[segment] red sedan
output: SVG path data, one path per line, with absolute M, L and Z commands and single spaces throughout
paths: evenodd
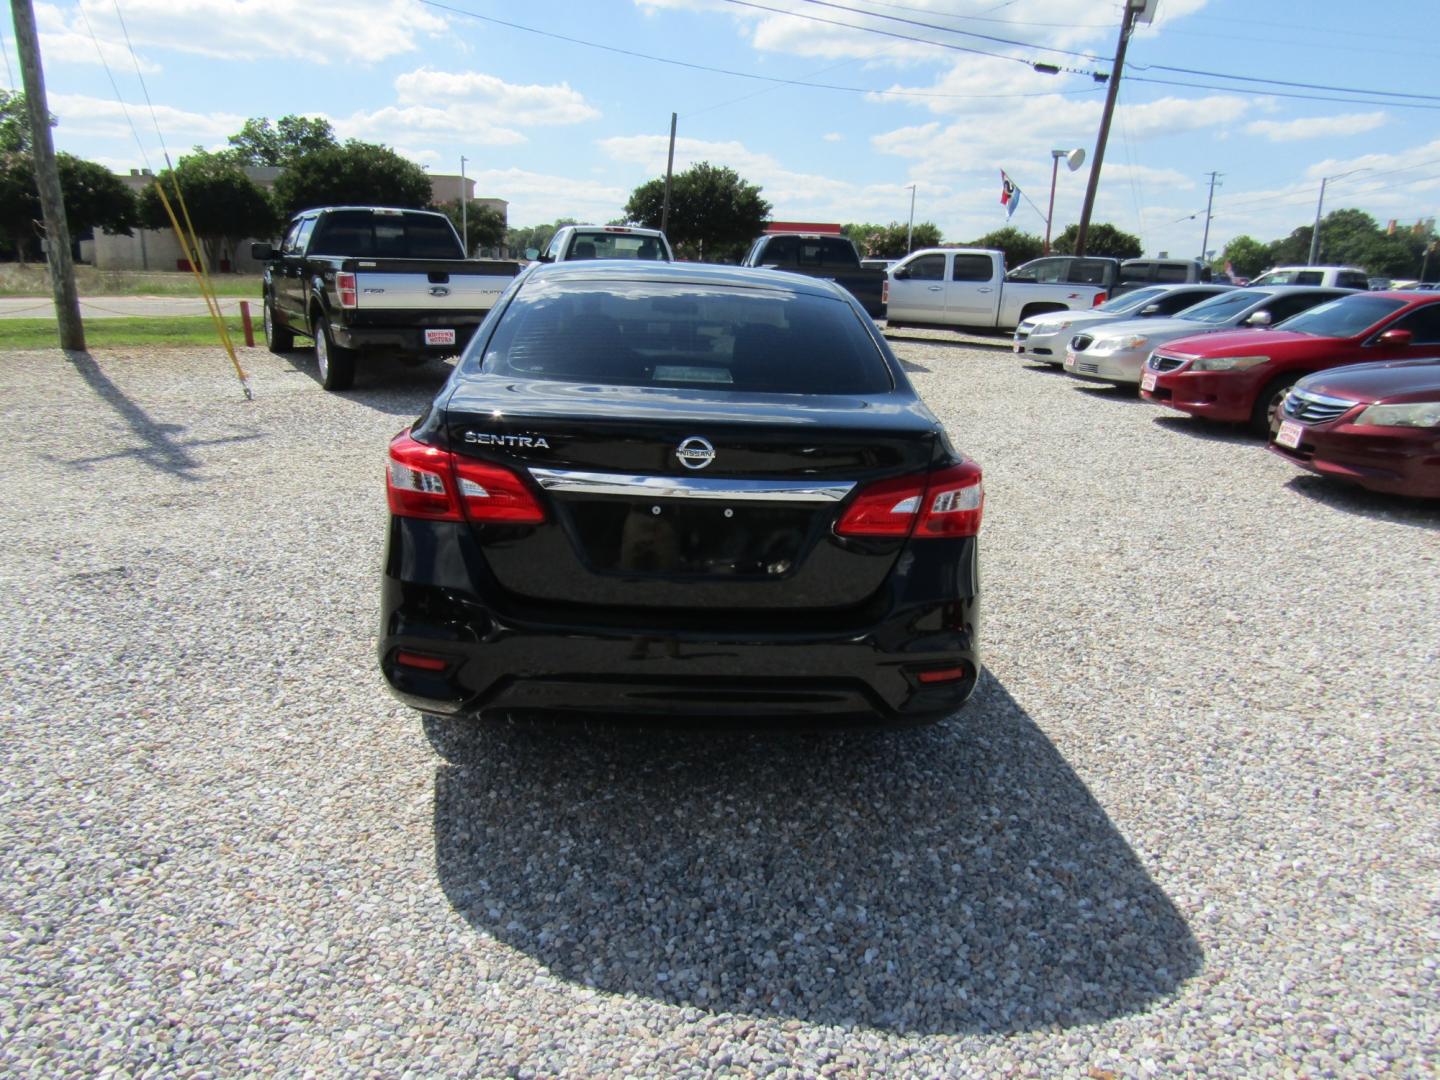
M 1440 344 L 1440 296 L 1420 293 L 1356 293 L 1319 305 L 1287 320 L 1274 329 L 1243 330 L 1174 340 L 1151 353 L 1142 372 L 1141 393 L 1146 399 L 1189 414 L 1220 421 L 1249 423 L 1257 433 L 1266 434 L 1275 428 L 1277 409 L 1292 385 L 1305 374 L 1349 364 L 1433 355 Z
M 1334 369 L 1302 379 L 1286 397 L 1279 414 L 1280 424 L 1270 450 L 1313 472 L 1346 480 L 1376 491 L 1440 499 L 1440 355 L 1426 359 L 1361 364 Z

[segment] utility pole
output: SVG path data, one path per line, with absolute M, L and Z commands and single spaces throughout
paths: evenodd
M 1312 266 L 1317 264 L 1319 256 L 1319 250 L 1321 219 L 1325 189 L 1329 178 L 1322 178 L 1315 219 L 1312 231 L 1312 238 L 1308 255 L 1307 264 Z
M 666 174 L 664 189 L 661 224 L 661 232 L 668 234 L 668 223 L 671 201 L 673 162 L 678 114 L 672 112 Z
M 1153 4 L 1147 7 L 1146 0 L 1125 0 L 1125 6 L 1107 93 L 1076 239 L 1075 254 L 1080 257 L 1085 254 L 1088 230 L 1098 187 L 1109 130 L 1118 93 L 1129 38 L 1136 19 L 1143 9 L 1147 17 L 1153 17 Z
M 83 324 L 80 314 L 63 199 L 57 168 L 37 33 L 31 0 L 12 0 L 12 12 L 27 104 L 32 130 L 32 154 L 45 227 L 48 257 L 62 350 L 82 352 L 86 349 Z
M 915 204 L 916 188 L 917 185 L 911 184 L 909 188 L 912 194 L 909 222 L 907 229 L 907 255 L 912 251 L 913 247 L 912 241 L 913 235 L 913 224 Z
M 470 255 L 470 246 L 468 234 L 468 201 L 466 187 L 465 167 L 467 159 L 463 154 L 460 158 L 460 177 L 461 231 L 462 245 L 464 249 L 464 257 L 468 259 Z
M 1210 180 L 1209 196 L 1207 200 L 1207 206 L 1205 224 L 1200 252 L 1201 262 L 1205 260 L 1208 247 L 1208 235 L 1212 216 L 1213 196 L 1217 178 L 1223 174 L 1213 171 L 1209 174 Z

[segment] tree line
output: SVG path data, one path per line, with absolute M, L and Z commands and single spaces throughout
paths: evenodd
M 211 268 L 218 268 L 224 256 L 247 237 L 272 236 L 295 211 L 314 206 L 348 204 L 427 208 L 435 198 L 426 171 L 384 146 L 351 139 L 340 143 L 327 120 L 291 115 L 273 123 L 267 118 L 251 118 L 220 152 L 195 147 L 136 193 L 119 177 L 103 166 L 63 152 L 56 155 L 69 232 L 76 237 L 98 228 L 113 234 L 132 235 L 135 227 L 169 230 L 171 211 L 194 228 Z M 15 257 L 23 261 L 39 248 L 42 216 L 35 182 L 29 121 L 23 94 L 0 90 L 0 232 Z M 505 218 L 492 208 L 473 201 L 465 209 L 468 249 L 499 245 L 505 239 Z M 268 193 L 244 172 L 247 166 L 271 166 L 281 170 Z M 460 229 L 460 206 L 447 204 L 439 206 Z M 171 206 L 168 212 L 159 194 L 162 187 Z

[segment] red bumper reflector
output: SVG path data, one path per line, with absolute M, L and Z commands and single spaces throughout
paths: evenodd
M 450 664 L 446 659 L 405 651 L 397 651 L 393 657 L 397 665 L 428 671 L 442 671 Z
M 968 668 L 962 665 L 961 666 L 917 672 L 917 680 L 924 684 L 931 684 L 963 680 L 968 674 Z

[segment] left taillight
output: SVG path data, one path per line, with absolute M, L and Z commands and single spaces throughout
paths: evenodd
M 983 511 L 983 487 L 981 470 L 975 462 L 965 461 L 926 473 L 880 481 L 863 488 L 853 499 L 834 529 L 838 535 L 849 537 L 953 537 L 978 535 Z
M 406 430 L 395 437 L 390 444 L 387 477 L 387 499 L 391 511 L 395 516 L 450 521 L 466 520 L 484 524 L 539 524 L 545 520 L 544 512 L 528 486 L 516 472 L 501 465 L 457 457 L 454 453 L 418 442 Z
M 1104 290 L 1096 293 L 1092 300 L 1092 307 L 1098 307 L 1107 301 L 1108 295 Z
M 358 306 L 358 293 L 356 275 L 350 272 L 336 272 L 335 283 L 341 308 L 353 309 Z

